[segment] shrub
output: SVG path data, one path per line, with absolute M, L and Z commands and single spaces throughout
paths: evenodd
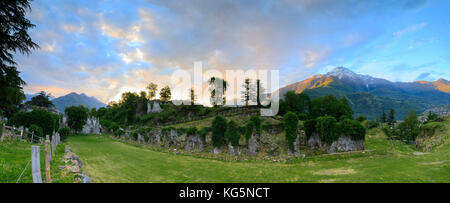
M 334 117 L 326 115 L 327 116 L 318 117 L 317 119 L 316 128 L 322 140 L 326 142 L 327 144 L 331 145 L 332 143 L 333 142 L 339 138 L 339 133 L 335 132 L 337 131 L 336 124 L 336 120 Z
M 261 122 L 262 124 L 260 116 L 256 115 L 252 115 L 250 119 L 252 124 L 253 124 L 253 127 L 256 128 L 256 132 L 258 135 L 259 137 L 261 134 Z
M 356 141 L 359 140 L 364 140 L 365 138 L 365 129 L 362 125 L 362 124 L 357 121 L 356 121 L 349 119 L 345 119 L 339 123 L 337 131 L 338 129 L 342 134 L 350 136 L 352 140 Z
M 79 106 L 72 106 L 68 107 L 65 109 L 65 113 L 68 117 L 67 122 L 69 127 L 77 132 L 81 131 L 83 127 L 86 123 L 87 117 L 88 119 L 88 114 L 89 110 L 85 107 L 81 105 Z
M 206 141 L 206 137 L 208 133 L 209 132 L 207 128 L 203 127 L 205 128 L 201 128 L 198 132 L 202 141 L 205 143 Z
M 286 135 L 286 139 L 288 146 L 290 150 L 295 150 L 294 147 L 294 143 L 297 137 L 298 118 L 297 117 L 295 113 L 290 111 L 284 115 L 284 120 L 283 118 L 285 129 Z
M 239 144 L 240 135 L 238 127 L 235 121 L 231 120 L 230 120 L 227 126 L 226 137 L 231 143 L 234 146 L 238 146 Z
M 304 125 L 305 133 L 308 140 L 311 137 L 314 132 L 316 132 L 316 120 L 314 119 L 309 119 L 311 120 L 307 120 L 303 123 Z
M 67 127 L 63 127 L 59 129 L 58 132 L 60 136 L 61 140 L 61 141 L 65 141 L 69 135 L 70 131 L 71 130 Z
M 361 115 L 359 116 L 354 120 L 357 120 L 358 122 L 362 122 L 366 120 L 367 120 L 367 118 Z
M 195 127 L 189 127 L 186 131 L 185 129 L 187 136 L 191 136 L 197 134 L 197 128 Z
M 212 122 L 212 143 L 214 147 L 221 147 L 223 144 L 224 139 L 226 130 L 227 128 L 227 122 L 225 118 L 221 116 L 216 116 Z
M 29 130 L 29 131 L 34 133 L 35 136 L 39 137 L 43 137 L 44 133 L 43 135 L 43 131 L 42 128 L 38 126 L 33 124 L 34 125 L 30 125 Z

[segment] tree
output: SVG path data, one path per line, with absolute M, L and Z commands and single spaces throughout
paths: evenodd
M 42 107 L 53 107 L 54 105 L 50 99 L 49 99 L 51 95 L 50 94 L 46 94 L 46 92 L 42 91 L 36 96 L 32 97 L 30 101 L 26 102 L 26 104 Z
M 297 114 L 298 115 L 303 114 L 307 115 L 311 113 L 311 102 L 310 98 L 307 94 L 303 93 L 297 94 L 293 91 L 288 91 L 284 96 L 284 101 L 283 99 L 280 103 L 280 114 L 283 115 L 288 112 L 291 111 Z
M 134 122 L 136 118 L 137 102 L 138 104 L 139 97 L 136 93 L 126 92 L 122 94 L 122 98 L 119 102 L 119 107 L 120 105 L 119 111 L 121 111 L 121 113 L 125 114 L 125 123 L 129 125 L 134 123 Z
M 72 106 L 68 107 L 65 109 L 65 113 L 67 116 L 68 117 L 67 122 L 69 127 L 73 130 L 78 133 L 82 130 L 83 127 L 86 123 L 87 117 L 88 119 L 88 114 L 89 110 L 85 107 L 81 105 L 79 106 Z
M 255 91 L 252 84 L 251 85 L 251 80 L 250 78 L 246 78 L 244 81 L 244 84 L 242 85 L 244 89 L 241 93 L 241 99 L 245 104 L 245 106 L 248 106 L 250 101 L 254 101 L 255 94 L 254 91 Z
M 256 82 L 256 95 L 257 93 L 256 98 L 257 106 L 260 107 L 261 107 L 261 98 L 260 98 L 263 93 L 264 93 L 264 89 L 261 85 L 261 83 L 260 79 L 257 79 Z
M 211 95 L 210 99 L 210 103 L 215 107 L 219 105 L 224 105 L 226 102 L 225 92 L 226 92 L 228 86 L 226 81 L 222 79 L 215 77 L 211 77 L 208 82 L 209 82 L 210 87 L 209 90 Z
M 387 117 L 385 112 L 383 109 L 381 117 L 381 121 L 382 123 L 386 123 L 387 119 L 386 117 Z
M 161 89 L 160 94 L 160 98 L 161 100 L 166 102 L 170 101 L 171 97 L 171 90 L 169 86 L 165 86 L 165 87 Z
M 388 125 L 392 126 L 395 122 L 395 113 L 394 109 L 391 109 L 389 113 L 389 118 L 388 116 L 387 121 Z
M 427 121 L 433 121 L 437 119 L 438 117 L 438 115 L 430 111 L 429 112 L 427 115 Z
M 404 121 L 399 124 L 397 129 L 398 129 L 400 137 L 404 140 L 408 142 L 416 141 L 415 140 L 416 138 L 419 134 L 420 129 L 419 128 L 419 123 L 417 118 L 417 114 L 412 110 L 411 110 L 408 115 L 404 118 Z
M 67 127 L 62 127 L 64 128 L 60 128 L 58 131 L 59 135 L 60 135 L 61 141 L 65 141 L 69 135 L 70 131 L 71 130 Z
M 234 120 L 230 120 L 227 126 L 226 135 L 227 140 L 235 147 L 239 145 L 240 134 L 238 130 L 238 126 Z
M 298 119 L 296 114 L 295 113 L 290 111 L 291 112 L 286 113 L 283 118 L 285 128 L 286 136 L 286 140 L 288 144 L 288 147 L 291 151 L 295 151 L 294 143 L 298 135 L 297 134 Z
M 219 148 L 223 145 L 224 137 L 225 137 L 225 133 L 227 129 L 227 122 L 225 118 L 221 116 L 216 116 L 212 122 L 212 143 L 214 147 Z
M 195 105 L 196 100 L 197 98 L 194 91 L 194 88 L 190 88 L 189 91 L 189 96 L 191 105 Z
M 158 85 L 152 82 L 150 82 L 148 86 L 146 88 L 148 91 L 148 99 L 151 100 L 156 96 L 156 93 Z
M 0 40 L 0 109 L 2 113 L 1 117 L 4 115 L 9 118 L 11 116 L 18 110 L 17 106 L 20 105 L 25 98 L 22 88 L 25 83 L 19 75 L 20 72 L 17 70 L 16 63 L 13 58 L 14 53 L 20 52 L 22 54 L 27 54 L 31 53 L 31 50 L 40 47 L 35 43 L 34 43 L 27 32 L 29 28 L 33 28 L 35 26 L 29 20 L 25 18 L 26 11 L 31 10 L 30 3 L 26 0 L 18 0 L 14 1 L 0 1 L 0 28 L 1 26 Z

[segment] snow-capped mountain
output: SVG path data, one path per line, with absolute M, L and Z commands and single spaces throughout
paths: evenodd
M 338 67 L 327 73 L 322 75 L 318 74 L 299 82 L 291 84 L 279 89 L 280 98 L 282 98 L 287 91 L 294 91 L 297 93 L 306 93 L 313 98 L 330 94 L 339 97 L 345 96 L 350 102 L 355 110 L 355 115 L 365 115 L 366 117 L 373 118 L 384 110 L 388 110 L 392 108 L 398 112 L 398 119 L 402 119 L 411 109 L 421 114 L 426 109 L 438 105 L 450 105 L 450 85 L 449 81 L 442 79 L 432 82 L 419 81 L 415 82 L 392 82 L 388 80 L 374 77 L 367 75 L 358 74 L 344 67 Z

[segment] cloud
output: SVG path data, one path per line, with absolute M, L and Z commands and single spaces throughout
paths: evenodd
M 396 37 L 399 37 L 407 33 L 414 32 L 421 29 L 427 25 L 426 23 L 419 23 L 421 24 L 416 24 L 405 28 L 396 32 L 395 32 L 392 34 Z
M 224 70 L 238 68 L 242 69 L 261 68 L 294 70 L 297 75 L 289 74 L 289 80 L 295 81 L 325 66 L 329 66 L 334 58 L 353 53 L 353 46 L 372 40 L 384 25 L 366 22 L 384 18 L 382 14 L 392 10 L 418 9 L 425 1 L 400 0 L 388 3 L 377 0 L 356 1 L 350 0 L 337 1 L 333 0 L 312 1 L 308 0 L 283 0 L 239 1 L 225 0 L 209 1 L 193 0 L 181 2 L 177 0 L 153 1 L 56 1 L 32 1 L 33 12 L 28 16 L 36 26 L 30 33 L 34 41 L 41 45 L 41 49 L 27 57 L 19 55 L 18 60 L 23 77 L 31 87 L 60 87 L 64 90 L 82 92 L 96 97 L 106 102 L 128 89 L 140 89 L 152 80 L 162 85 L 168 84 L 170 73 L 177 68 L 191 70 L 195 61 L 203 61 L 205 70 L 212 69 Z M 419 29 L 420 26 L 399 31 L 400 35 Z

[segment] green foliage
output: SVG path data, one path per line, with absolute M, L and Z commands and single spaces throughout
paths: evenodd
M 319 117 L 315 120 L 317 121 L 316 125 L 316 129 L 318 132 L 322 140 L 326 142 L 326 143 L 330 145 L 339 138 L 339 134 L 337 128 L 337 122 L 335 118 L 331 116 L 326 115 L 326 116 Z
M 342 96 L 341 100 L 339 100 L 335 97 L 331 95 L 327 95 L 324 97 L 320 97 L 313 100 L 312 99 L 311 110 L 311 114 L 312 118 L 315 118 L 327 115 L 332 116 L 340 120 L 342 120 L 346 118 L 350 118 L 350 120 L 353 116 L 353 111 L 346 98 Z
M 68 118 L 67 119 L 68 126 L 77 133 L 82 130 L 83 127 L 86 123 L 86 121 L 88 117 L 89 110 L 85 107 L 81 105 L 79 106 L 71 106 L 66 108 L 65 110 L 65 114 L 66 114 Z
M 198 132 L 202 141 L 205 142 L 206 142 L 206 137 L 209 131 L 207 128 L 203 127 L 204 128 L 201 128 Z
M 50 135 L 59 128 L 59 116 L 53 113 L 40 109 L 36 109 L 30 112 L 19 112 L 15 114 L 14 115 L 9 121 L 8 119 L 8 125 L 13 126 L 20 126 L 29 127 L 34 124 L 42 128 L 44 135 Z
M 354 120 L 357 120 L 358 122 L 362 122 L 368 119 L 364 116 L 361 115 L 359 116 Z
M 40 127 L 36 125 L 32 124 L 31 126 L 30 124 L 29 131 L 34 133 L 34 136 L 41 137 L 43 137 L 44 136 L 43 129 Z
M 391 109 L 389 113 L 389 118 L 388 116 L 387 121 L 388 125 L 392 126 L 395 122 L 395 113 L 394 109 Z
M 283 115 L 290 111 L 297 113 L 295 114 L 300 114 L 307 115 L 311 113 L 311 100 L 309 96 L 307 94 L 303 93 L 297 94 L 293 91 L 288 91 L 284 96 L 284 100 L 280 100 L 280 106 L 279 115 Z M 301 119 L 306 119 L 303 115 Z
M 192 136 L 198 133 L 197 127 L 193 127 L 195 126 L 187 128 L 186 132 L 187 136 Z
M 437 130 L 445 130 L 445 125 L 443 123 L 435 122 L 431 122 L 433 123 L 428 123 L 421 126 L 420 129 L 420 135 L 426 137 L 430 137 L 434 135 Z
M 225 118 L 221 116 L 216 116 L 212 122 L 212 143 L 214 147 L 221 147 L 223 144 L 227 127 L 227 122 Z
M 438 117 L 438 115 L 430 111 L 429 112 L 427 115 L 427 121 L 433 121 L 437 119 Z
M 161 100 L 166 102 L 170 101 L 172 95 L 171 94 L 171 90 L 169 86 L 167 86 L 163 87 L 160 91 L 160 98 Z
M 27 32 L 29 28 L 33 28 L 35 25 L 30 22 L 26 17 L 26 12 L 31 10 L 29 1 L 25 0 L 19 1 L 0 1 L 0 19 L 1 24 L 0 35 L 1 36 L 0 43 L 0 109 L 3 115 L 9 118 L 17 111 L 19 106 L 25 98 L 22 88 L 22 86 L 26 84 L 20 77 L 13 57 L 18 53 L 25 54 L 31 53 L 31 50 L 40 47 L 35 43 L 34 43 Z
M 382 123 L 386 123 L 387 121 L 387 116 L 384 110 L 383 109 L 381 117 L 381 121 Z
M 63 127 L 59 129 L 58 132 L 60 136 L 61 141 L 65 141 L 69 135 L 70 133 L 70 129 L 67 127 Z
M 291 112 L 289 112 L 285 114 L 283 119 L 285 128 L 286 135 L 286 139 L 289 149 L 293 151 L 295 150 L 294 145 L 294 143 L 297 137 L 298 119 L 295 113 L 290 111 Z
M 251 120 L 249 120 L 245 125 L 245 137 L 247 141 L 251 138 L 253 131 L 254 127 L 253 129 L 253 124 Z
M 353 120 L 349 119 L 345 119 L 339 123 L 336 130 L 339 130 L 340 133 L 351 137 L 352 140 L 356 141 L 360 140 L 364 140 L 365 138 L 366 131 L 364 127 L 360 122 Z
M 252 116 L 251 116 L 250 120 L 253 125 L 254 128 L 256 128 L 256 132 L 259 137 L 261 134 L 261 119 L 259 115 L 254 115 Z
M 307 120 L 303 123 L 305 131 L 305 133 L 308 140 L 311 136 L 312 136 L 315 131 L 316 133 L 316 119 L 309 119 L 311 120 Z
M 399 124 L 397 128 L 399 132 L 401 139 L 404 140 L 408 142 L 410 142 L 414 141 L 419 134 L 420 130 L 419 127 L 419 123 L 417 118 L 417 114 L 414 111 L 410 111 L 410 112 L 407 116 L 402 123 Z
M 238 130 L 238 126 L 234 120 L 230 120 L 227 126 L 226 137 L 230 143 L 234 146 L 238 146 L 239 144 L 240 134 Z
M 31 98 L 31 100 L 26 102 L 26 104 L 31 105 L 42 107 L 53 107 L 54 105 L 50 99 L 49 100 L 50 94 L 46 94 L 46 92 L 42 91 L 38 94 L 38 95 Z

